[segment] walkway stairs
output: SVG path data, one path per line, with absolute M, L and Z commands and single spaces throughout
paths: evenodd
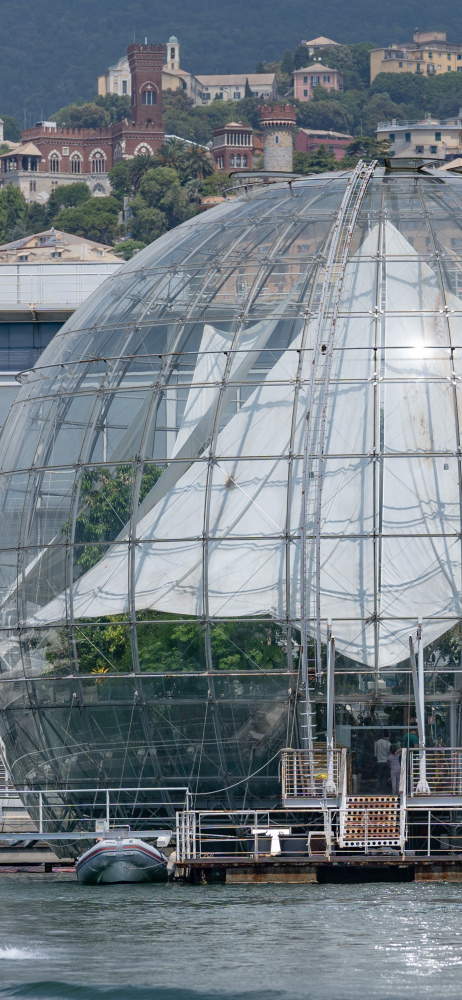
M 380 795 L 362 796 L 346 795 L 344 806 L 341 810 L 339 844 L 340 848 L 362 848 L 389 847 L 400 847 L 401 843 L 400 820 L 400 800 L 398 796 Z

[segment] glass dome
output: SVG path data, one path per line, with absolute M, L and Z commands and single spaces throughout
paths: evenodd
M 315 667 L 321 677 L 327 629 L 332 627 L 349 691 L 378 694 L 384 669 L 398 692 L 409 651 L 409 634 L 422 617 L 426 644 L 436 641 L 460 620 L 461 571 L 460 400 L 462 345 L 462 180 L 439 173 L 374 169 L 261 186 L 180 226 L 135 256 L 76 311 L 24 379 L 0 438 L 1 495 L 2 733 L 15 778 L 39 782 L 47 770 L 58 780 L 97 775 L 123 780 L 196 777 L 210 791 L 231 775 L 245 775 L 278 748 L 298 739 L 297 700 L 303 656 L 305 682 Z M 255 781 L 262 795 L 276 765 Z M 325 698 L 322 679 L 319 688 L 319 730 Z

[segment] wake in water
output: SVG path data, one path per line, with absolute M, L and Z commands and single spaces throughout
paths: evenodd
M 37 960 L 46 956 L 42 953 L 41 953 L 39 949 L 31 947 L 19 947 L 12 945 L 4 945 L 0 947 L 0 962 L 4 960 L 9 961 L 20 961 Z

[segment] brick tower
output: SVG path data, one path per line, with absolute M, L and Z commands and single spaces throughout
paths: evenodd
M 139 127 L 149 125 L 162 128 L 162 67 L 164 63 L 165 45 L 132 44 L 128 48 L 128 58 L 131 77 L 132 109 L 132 122 Z
M 260 107 L 260 124 L 264 138 L 264 169 L 270 171 L 292 172 L 293 168 L 293 146 L 292 131 L 296 124 L 296 111 L 295 106 L 289 104 L 273 106 L 265 105 Z

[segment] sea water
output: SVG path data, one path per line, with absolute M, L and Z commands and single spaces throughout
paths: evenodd
M 462 993 L 462 884 L 272 885 L 236 885 L 190 886 L 178 884 L 138 886 L 81 886 L 73 874 L 1 874 L 0 879 L 0 999 L 35 1000 L 299 1000 L 418 1000 L 460 997 Z

